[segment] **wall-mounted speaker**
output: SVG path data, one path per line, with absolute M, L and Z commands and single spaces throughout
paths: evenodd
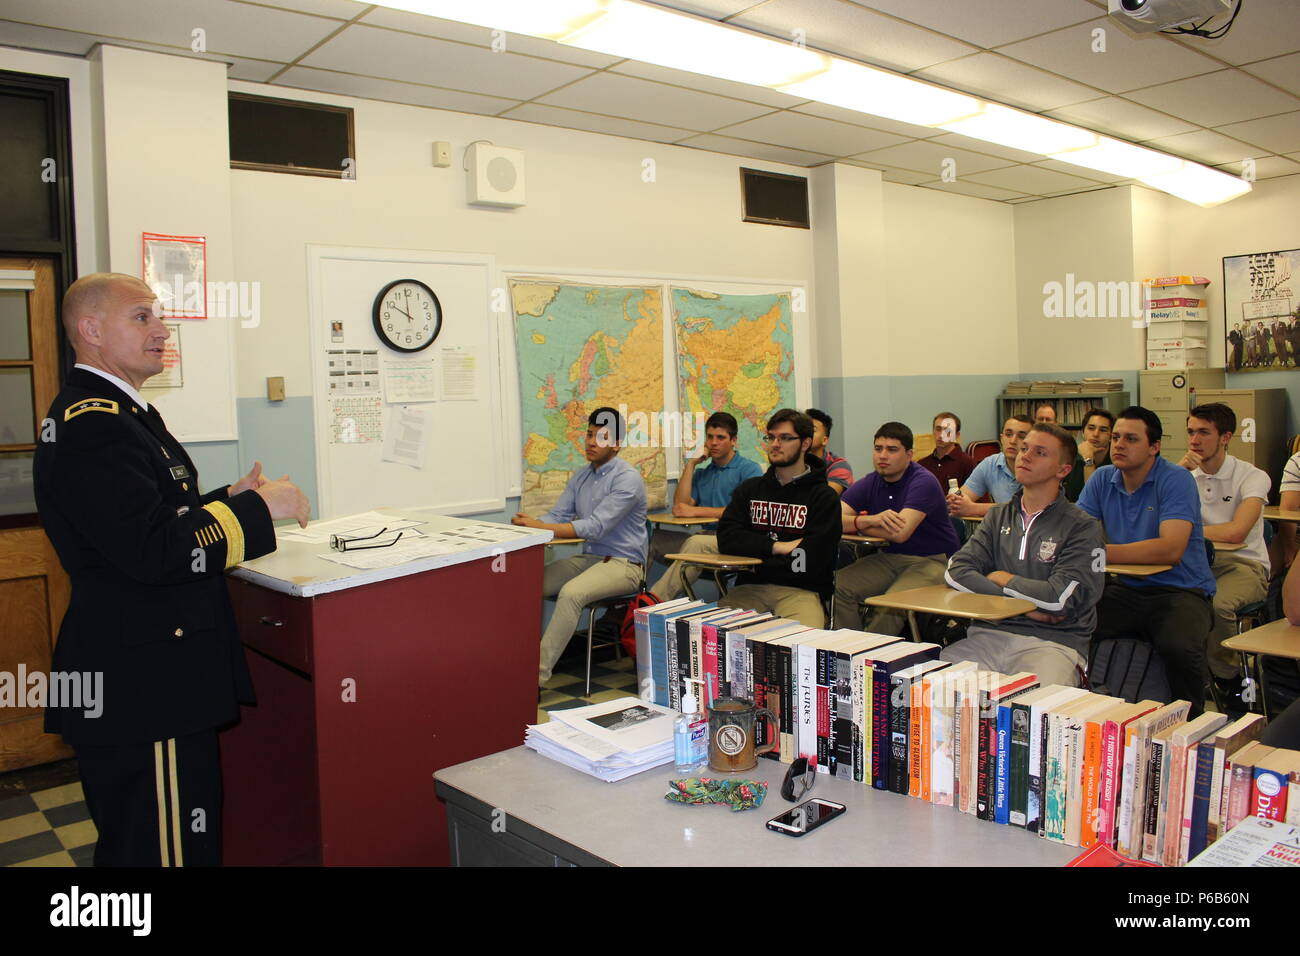
M 476 142 L 467 147 L 466 158 L 468 202 L 474 204 L 508 207 L 517 207 L 525 204 L 525 178 L 524 154 L 522 150 L 500 147 L 484 142 Z

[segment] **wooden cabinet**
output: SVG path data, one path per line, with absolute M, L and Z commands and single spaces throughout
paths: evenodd
M 1058 423 L 1064 427 L 1072 430 L 1083 429 L 1085 412 L 1094 407 L 1103 408 L 1115 414 L 1129 405 L 1129 393 L 1125 391 L 1110 391 L 1090 393 L 1056 393 L 1000 394 L 997 399 L 997 415 L 996 424 L 999 431 L 1009 416 L 1013 414 L 1026 414 L 1032 419 L 1039 404 L 1051 404 L 1057 411 Z

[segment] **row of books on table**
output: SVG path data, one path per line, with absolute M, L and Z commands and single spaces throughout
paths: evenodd
M 980 669 L 974 662 L 939 661 L 939 645 L 860 631 L 814 629 L 761 612 L 722 608 L 713 603 L 683 599 L 639 609 L 635 614 L 639 683 L 643 698 L 679 710 L 685 680 L 700 681 L 706 705 L 721 693 L 750 699 L 775 714 L 781 736 L 771 757 L 788 762 L 801 755 L 816 761 L 818 772 L 920 799 L 1071 846 L 1108 846 L 1127 858 L 1174 866 L 1188 862 L 1248 815 L 1289 822 L 1300 820 L 1300 752 L 1270 748 L 1258 743 L 1265 721 L 1257 714 L 1233 720 L 1209 712 L 1189 721 L 1189 702 L 1126 701 L 1063 685 L 1041 686 L 1034 673 L 1002 674 Z M 759 721 L 757 744 L 766 743 L 766 723 Z

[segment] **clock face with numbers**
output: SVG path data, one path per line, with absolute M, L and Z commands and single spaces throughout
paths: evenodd
M 373 322 L 375 330 L 382 342 L 394 350 L 411 353 L 425 349 L 432 344 L 440 332 L 442 323 L 442 310 L 436 294 L 425 283 L 412 279 L 400 279 L 387 284 L 376 297 L 373 308 Z

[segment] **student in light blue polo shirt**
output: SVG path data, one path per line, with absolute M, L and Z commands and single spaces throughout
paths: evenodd
M 758 464 L 743 457 L 736 450 L 738 423 L 728 412 L 715 412 L 705 423 L 705 450 L 700 456 L 686 459 L 677 485 L 672 512 L 676 517 L 695 518 L 719 518 L 730 502 L 734 490 L 745 481 L 763 474 L 763 470 Z M 717 554 L 716 521 L 702 525 L 708 533 L 691 535 L 662 528 L 656 529 L 651 541 L 651 563 L 670 553 L 686 553 Z M 692 583 L 699 574 L 699 567 L 684 568 L 676 560 L 650 590 L 664 601 L 678 597 L 684 592 L 683 576 Z
M 1022 488 L 1015 476 L 1016 459 L 1034 423 L 1028 415 L 1013 415 L 1007 419 L 1000 436 L 1003 454 L 988 456 L 981 460 L 957 494 L 948 494 L 948 489 L 943 489 L 948 496 L 949 513 L 958 516 L 983 516 L 996 504 L 1008 501 Z M 986 495 L 992 498 L 992 502 L 979 502 Z
M 1117 576 L 1109 579 L 1098 607 L 1098 623 L 1093 640 L 1128 637 L 1150 641 L 1164 660 L 1173 696 L 1192 702 L 1191 717 L 1203 710 L 1206 675 L 1206 648 L 1213 621 L 1211 600 L 1216 588 L 1205 548 L 1199 495 L 1195 480 L 1187 470 L 1160 457 L 1161 424 L 1155 412 L 1134 405 L 1119 413 L 1112 432 L 1111 465 L 1100 467 L 1085 486 L 1077 505 L 1102 522 L 1107 540 L 1105 560 L 1112 564 L 1169 564 L 1172 569 L 1148 576 Z

